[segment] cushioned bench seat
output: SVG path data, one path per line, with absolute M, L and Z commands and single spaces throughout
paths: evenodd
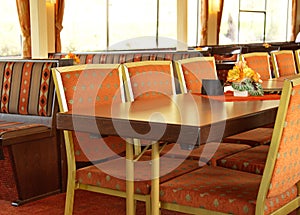
M 55 101 L 54 85 L 53 83 L 51 69 L 57 66 L 70 65 L 74 62 L 70 60 L 44 60 L 2 59 L 0 62 L 0 199 L 12 201 L 13 205 L 19 205 L 50 194 L 61 192 L 62 188 L 61 169 L 61 150 L 63 142 L 59 141 L 59 136 L 56 129 L 55 123 L 55 118 L 58 108 Z

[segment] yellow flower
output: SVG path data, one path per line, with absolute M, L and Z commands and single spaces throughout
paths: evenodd
M 73 59 L 74 60 L 74 64 L 80 64 L 80 60 L 78 56 L 73 53 L 69 52 L 64 58 L 67 59 Z
M 229 82 L 241 82 L 246 78 L 250 79 L 255 82 L 262 82 L 260 79 L 260 75 L 252 69 L 247 66 L 246 62 L 240 61 L 236 63 L 236 65 L 232 68 L 234 69 L 229 70 L 227 78 L 228 83 Z

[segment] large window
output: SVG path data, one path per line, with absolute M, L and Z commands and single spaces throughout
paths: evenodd
M 224 6 L 220 34 L 220 44 L 234 44 L 253 43 L 270 42 L 289 41 L 291 34 L 291 0 L 259 0 L 261 1 L 253 0 L 224 0 Z
M 61 33 L 62 45 L 62 52 L 75 51 L 87 51 L 106 50 L 160 48 L 175 48 L 177 44 L 177 0 L 91 0 L 87 1 L 75 0 L 65 0 L 65 12 L 63 22 L 63 29 Z M 199 42 L 198 34 L 199 30 L 199 16 L 200 0 L 188 0 L 188 46 L 196 46 Z
M 21 55 L 21 40 L 22 42 L 20 28 L 16 6 L 16 1 L 6 0 L 4 1 L 0 1 L 1 4 L 0 11 L 0 56 L 12 56 Z

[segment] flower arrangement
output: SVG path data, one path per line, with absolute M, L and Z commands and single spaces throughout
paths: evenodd
M 68 59 L 73 59 L 74 63 L 75 64 L 79 64 L 80 62 L 80 60 L 78 56 L 73 53 L 70 52 L 63 58 Z
M 233 89 L 239 91 L 246 91 L 251 95 L 256 96 L 260 96 L 264 95 L 264 93 L 261 85 L 262 81 L 259 74 L 252 69 L 247 66 L 246 62 L 240 61 L 232 68 L 234 69 L 229 70 L 227 78 L 227 82 L 230 82 Z

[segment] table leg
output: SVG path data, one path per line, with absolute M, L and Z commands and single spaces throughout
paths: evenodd
M 151 191 L 151 197 L 152 211 L 152 215 L 159 215 L 160 213 L 160 208 L 159 203 L 160 205 L 159 198 L 159 171 L 160 173 L 159 166 L 159 143 L 157 142 L 153 142 L 152 147 L 152 172 Z
M 126 142 L 126 215 L 133 215 L 135 214 L 134 195 L 134 166 L 133 157 L 134 159 L 133 152 L 133 145 L 130 139 L 127 139 Z

